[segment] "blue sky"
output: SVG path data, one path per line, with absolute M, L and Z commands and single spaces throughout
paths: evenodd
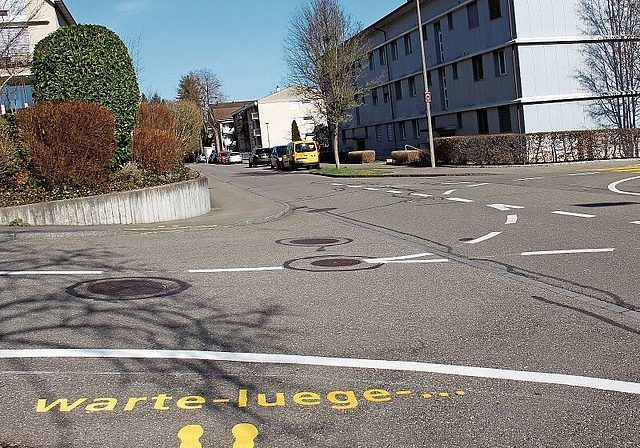
M 117 33 L 132 50 L 132 55 L 140 69 L 139 81 L 141 92 L 148 95 L 156 92 L 165 99 L 174 99 L 180 78 L 192 70 L 207 68 L 216 73 L 229 100 L 241 101 L 261 98 L 272 92 L 277 85 L 284 86 L 286 67 L 283 61 L 283 39 L 287 32 L 290 15 L 302 1 L 286 0 L 241 0 L 237 1 L 207 0 L 63 0 L 78 24 L 101 24 Z M 407 0 L 339 0 L 343 10 L 367 27 L 403 4 Z

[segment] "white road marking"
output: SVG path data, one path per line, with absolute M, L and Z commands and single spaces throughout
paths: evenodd
M 611 183 L 608 187 L 609 190 L 615 193 L 622 194 L 631 195 L 635 195 L 640 196 L 640 193 L 636 192 L 628 192 L 620 190 L 616 187 L 620 184 L 631 180 L 640 179 L 640 176 L 637 176 L 629 178 L 623 179 L 619 181 Z
M 530 178 L 526 178 L 514 179 L 513 182 L 525 181 L 530 180 L 540 180 L 545 178 L 543 177 L 528 177 Z
M 578 173 L 568 174 L 568 176 L 583 176 L 599 174 L 600 173 L 594 172 L 587 172 L 583 173 Z
M 640 224 L 640 221 L 634 221 L 632 222 L 630 223 L 632 224 Z
M 553 250 L 539 251 L 525 252 L 521 253 L 522 256 L 543 255 L 571 254 L 592 253 L 612 252 L 616 250 L 613 248 L 604 248 L 600 249 L 587 249 L 565 250 Z
M 433 253 L 426 252 L 422 253 L 402 256 L 392 257 L 376 258 L 366 259 L 362 259 L 366 262 L 371 263 L 384 263 L 393 261 L 397 261 L 413 259 L 429 256 L 433 255 Z
M 362 185 L 347 185 L 348 188 L 361 188 L 364 186 Z
M 469 185 L 466 187 L 470 188 L 482 186 L 489 185 L 489 183 L 477 183 L 475 184 Z
M 486 206 L 496 209 L 500 211 L 509 211 L 513 209 L 524 209 L 524 207 L 522 206 L 503 204 L 498 204 L 490 204 Z
M 379 191 L 379 188 L 369 187 L 367 187 L 363 189 L 366 189 L 364 190 L 373 191 Z
M 447 196 L 451 194 L 457 190 L 455 189 L 450 189 L 452 190 L 445 191 L 443 194 L 443 196 Z
M 584 218 L 592 218 L 596 216 L 596 215 L 577 213 L 561 211 L 553 211 L 552 214 L 567 216 L 577 217 Z
M 265 267 L 243 268 L 230 268 L 208 269 L 191 269 L 187 272 L 192 273 L 213 273 L 236 272 L 246 272 L 267 271 L 271 271 L 282 270 L 286 269 L 282 266 L 275 266 L 271 267 Z
M 463 243 L 468 244 L 476 244 L 487 240 L 495 237 L 501 234 L 503 232 L 491 232 L 483 236 L 469 241 L 466 241 Z
M 23 271 L 0 271 L 0 276 L 38 275 L 102 275 L 104 271 L 63 271 L 59 270 L 55 271 L 41 270 L 27 270 Z
M 420 193 L 410 193 L 410 196 L 422 197 L 426 198 L 428 197 L 432 197 L 432 195 Z
M 454 197 L 452 198 L 444 198 L 450 201 L 466 203 L 473 203 L 474 201 L 469 199 L 459 198 Z
M 339 183 L 332 183 L 333 186 L 342 186 L 345 184 Z
M 385 192 L 389 193 L 394 194 L 401 194 L 404 192 L 397 190 L 388 190 Z
M 513 214 L 512 215 L 508 215 L 506 221 L 505 220 L 505 225 L 508 225 L 517 223 L 518 217 L 517 215 Z
M 399 260 L 383 261 L 379 263 L 388 264 L 409 264 L 432 263 L 445 263 L 450 261 L 447 259 L 441 258 L 439 259 L 426 259 L 414 260 L 416 259 L 410 260 Z M 366 260 L 364 261 L 371 262 L 367 260 Z
M 0 359 L 48 358 L 57 359 L 65 358 L 94 359 L 114 358 L 119 359 L 162 359 L 199 360 L 264 364 L 298 365 L 328 367 L 337 367 L 357 369 L 372 369 L 427 373 L 527 382 L 568 386 L 619 392 L 640 395 L 640 383 L 636 383 L 602 378 L 539 372 L 477 367 L 418 362 L 371 359 L 310 356 L 279 354 L 219 352 L 186 350 L 105 349 L 17 349 L 13 350 L 0 350 Z

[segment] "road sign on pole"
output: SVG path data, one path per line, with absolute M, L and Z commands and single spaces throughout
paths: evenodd
M 430 103 L 431 101 L 431 95 L 430 91 L 425 91 L 424 96 L 425 101 L 426 103 Z

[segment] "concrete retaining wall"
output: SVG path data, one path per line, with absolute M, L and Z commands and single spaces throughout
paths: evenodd
M 149 223 L 160 222 L 190 218 L 208 213 L 211 209 L 210 196 L 206 176 L 200 178 L 168 185 L 132 191 L 115 193 L 97 196 L 10 207 L 0 208 L 0 225 L 9 225 L 13 220 L 20 219 L 27 224 L 40 226 L 53 225 L 85 226 L 98 225 Z

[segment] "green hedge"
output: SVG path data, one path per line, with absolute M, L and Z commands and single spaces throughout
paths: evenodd
M 60 28 L 40 41 L 35 47 L 33 61 L 33 96 L 36 101 L 49 100 L 82 99 L 99 103 L 108 108 L 115 117 L 117 149 L 113 163 L 119 165 L 129 157 L 131 140 L 140 99 L 140 92 L 134 68 L 126 47 L 122 41 L 113 31 L 98 25 L 74 25 Z

